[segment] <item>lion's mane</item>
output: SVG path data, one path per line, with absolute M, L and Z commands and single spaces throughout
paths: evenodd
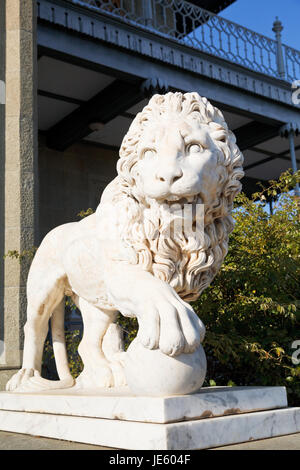
M 185 301 L 195 300 L 210 283 L 218 271 L 228 251 L 228 237 L 234 226 L 231 214 L 234 198 L 241 189 L 240 180 L 244 174 L 242 169 L 243 157 L 237 146 L 233 133 L 229 131 L 222 113 L 205 98 L 195 93 L 177 93 L 153 96 L 146 107 L 136 116 L 122 142 L 118 164 L 118 192 L 115 196 L 115 202 L 120 206 L 121 226 L 121 235 L 124 243 L 133 248 L 136 255 L 136 262 L 156 277 L 170 284 Z M 224 169 L 220 173 L 219 190 L 213 203 L 209 207 L 205 206 L 204 235 L 186 238 L 176 231 L 171 237 L 164 237 L 166 226 L 161 209 L 156 201 L 146 199 L 144 194 L 139 194 L 134 177 L 134 167 L 138 160 L 137 145 L 148 124 L 159 120 L 166 113 L 172 112 L 185 119 L 195 119 L 211 127 L 211 137 L 218 147 L 218 163 Z M 199 195 L 193 202 L 202 203 Z

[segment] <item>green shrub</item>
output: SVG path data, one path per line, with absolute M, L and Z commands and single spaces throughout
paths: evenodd
M 296 177 L 287 172 L 283 174 L 278 182 L 272 181 L 268 189 L 255 194 L 250 200 L 243 194 L 237 197 L 234 218 L 236 222 L 235 228 L 230 238 L 229 251 L 221 269 L 211 286 L 203 293 L 193 307 L 206 326 L 207 331 L 204 344 L 208 360 L 207 385 L 213 380 L 217 385 L 287 385 L 290 405 L 300 401 L 300 365 L 293 364 L 291 357 L 293 340 L 300 340 L 300 292 L 299 283 L 300 267 L 299 263 L 300 241 L 299 201 L 291 194 L 290 189 L 295 183 Z M 278 197 L 272 214 L 266 210 L 266 199 L 270 197 Z

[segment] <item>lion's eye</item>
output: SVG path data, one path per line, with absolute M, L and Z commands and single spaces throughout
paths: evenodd
M 150 158 L 155 156 L 156 152 L 154 149 L 149 149 L 145 150 L 143 154 L 145 158 Z
M 202 149 L 201 145 L 197 144 L 191 144 L 188 148 L 188 153 L 191 154 L 198 153 L 202 151 Z

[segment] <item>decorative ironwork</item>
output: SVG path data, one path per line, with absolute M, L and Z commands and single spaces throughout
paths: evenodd
M 286 79 L 289 81 L 300 80 L 300 51 L 297 50 L 285 45 L 284 47 L 284 51 L 286 71 Z
M 178 0 L 67 0 L 71 3 L 87 7 L 93 10 L 121 18 L 125 21 L 135 25 L 141 26 L 175 41 L 201 51 L 221 58 L 261 73 L 290 81 L 300 78 L 300 52 L 287 46 L 282 46 L 284 50 L 286 75 L 284 79 L 282 71 L 278 70 L 278 49 L 279 45 L 277 41 L 216 15 L 186 1 Z

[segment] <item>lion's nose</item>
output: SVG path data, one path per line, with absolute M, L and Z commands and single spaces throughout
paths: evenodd
M 183 175 L 181 168 L 177 167 L 175 168 L 163 168 L 159 170 L 156 174 L 156 179 L 159 181 L 166 183 L 170 186 L 175 182 L 180 179 Z

